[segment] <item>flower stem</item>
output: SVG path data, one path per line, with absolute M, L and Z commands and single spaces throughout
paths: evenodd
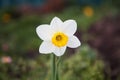
M 55 55 L 53 53 L 51 56 L 52 61 L 51 62 L 51 68 L 52 72 L 51 76 L 51 80 L 55 80 L 55 71 L 56 73 L 55 69 L 56 71 L 55 62 Z
M 56 65 L 56 71 L 55 76 L 55 80 L 59 80 L 59 64 L 61 60 L 61 57 L 58 57 Z

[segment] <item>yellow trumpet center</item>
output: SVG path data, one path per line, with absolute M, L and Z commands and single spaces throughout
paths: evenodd
M 54 34 L 52 38 L 52 42 L 55 46 L 60 47 L 65 46 L 67 44 L 68 40 L 68 35 L 67 37 L 64 33 L 60 32 L 58 32 Z

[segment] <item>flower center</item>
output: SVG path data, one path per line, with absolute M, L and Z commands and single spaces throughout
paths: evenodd
M 58 32 L 54 34 L 52 38 L 52 42 L 55 46 L 60 47 L 65 46 L 67 44 L 68 40 L 68 35 L 67 37 L 64 33 Z

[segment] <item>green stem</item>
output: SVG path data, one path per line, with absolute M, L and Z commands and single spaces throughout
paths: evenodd
M 62 57 L 59 57 L 56 64 L 56 71 L 55 76 L 56 74 L 55 79 L 55 80 L 59 80 L 59 65 L 61 58 Z
M 51 68 L 52 72 L 51 76 L 51 80 L 55 80 L 55 71 L 56 73 L 55 69 L 56 71 L 55 62 L 55 55 L 53 53 L 51 56 L 52 61 L 51 62 Z

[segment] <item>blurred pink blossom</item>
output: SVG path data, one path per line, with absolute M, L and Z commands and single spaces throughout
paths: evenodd
M 12 58 L 9 56 L 4 56 L 1 58 L 1 62 L 4 63 L 11 63 L 12 62 Z

